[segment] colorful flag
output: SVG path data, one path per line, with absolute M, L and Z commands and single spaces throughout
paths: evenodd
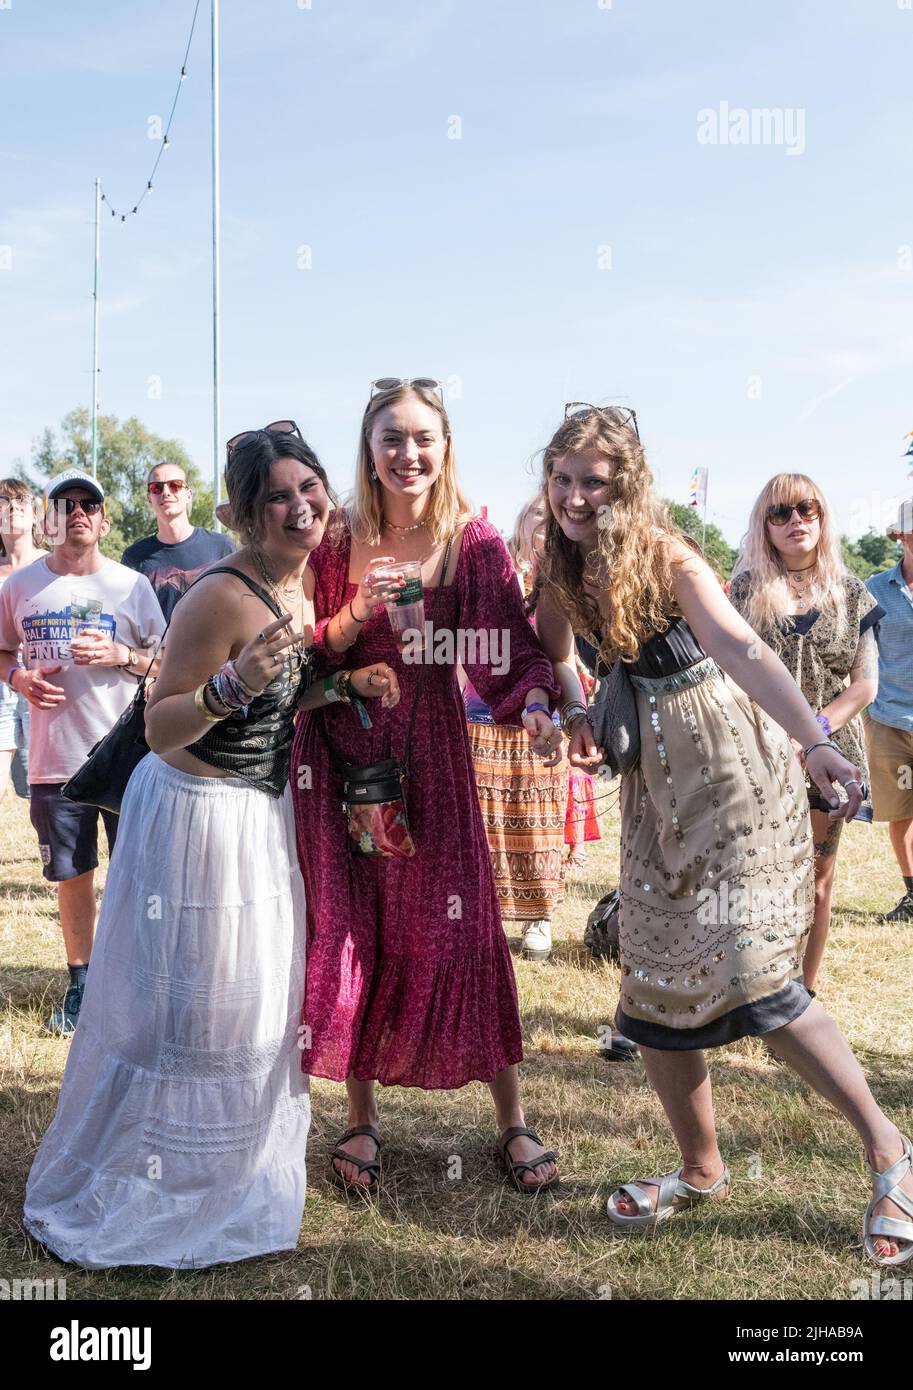
M 705 507 L 707 499 L 708 469 L 699 467 L 694 470 L 691 481 L 689 500 L 689 505 L 693 507 Z

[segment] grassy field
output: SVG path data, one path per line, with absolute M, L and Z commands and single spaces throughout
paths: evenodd
M 191 1274 L 143 1270 L 88 1273 L 62 1268 L 28 1237 L 19 1222 L 26 1177 L 40 1137 L 53 1116 L 68 1043 L 42 1033 L 41 1023 L 62 996 L 66 981 L 54 890 L 43 881 L 26 803 L 8 796 L 0 809 L 0 926 L 2 1117 L 0 1144 L 0 1275 L 5 1278 L 66 1278 L 68 1298 L 237 1299 L 339 1298 L 377 1299 L 848 1299 L 852 1283 L 872 1271 L 861 1256 L 861 1222 L 869 1191 L 855 1134 L 753 1039 L 711 1054 L 719 1126 L 735 1185 L 732 1200 L 672 1220 L 655 1239 L 615 1235 L 605 1216 L 605 1200 L 616 1183 L 676 1167 L 675 1146 L 640 1065 L 606 1063 L 596 1053 L 597 1029 L 611 1018 L 617 993 L 617 969 L 590 960 L 581 943 L 588 908 L 616 881 L 617 821 L 611 811 L 603 819 L 603 843 L 591 847 L 586 867 L 573 873 L 557 925 L 555 954 L 546 965 L 516 960 L 526 1058 L 521 1069 L 527 1118 L 561 1154 L 563 1184 L 555 1193 L 527 1199 L 503 1185 L 493 1154 L 493 1119 L 488 1090 L 479 1083 L 450 1094 L 391 1089 L 380 1093 L 385 1163 L 383 1192 L 376 1204 L 347 1204 L 325 1181 L 326 1156 L 346 1122 L 343 1087 L 320 1081 L 313 1085 L 314 1120 L 308 1155 L 310 1184 L 299 1246 L 295 1252 Z M 834 921 L 818 994 L 855 1047 L 880 1102 L 907 1133 L 913 1128 L 913 928 L 881 925 L 874 915 L 897 902 L 900 881 L 884 827 L 851 826 L 845 834 L 837 874 Z M 451 1179 L 453 1157 L 461 1159 L 462 1178 Z

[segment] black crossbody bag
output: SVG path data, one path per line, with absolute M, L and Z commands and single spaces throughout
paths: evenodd
M 408 859 L 415 855 L 416 848 L 411 832 L 405 795 L 410 749 L 425 670 L 424 660 L 416 681 L 407 730 L 403 760 L 390 758 L 372 765 L 355 765 L 339 762 L 337 768 L 342 780 L 343 809 L 347 819 L 350 848 L 355 853 L 373 857 Z M 448 540 L 433 604 L 431 626 L 433 632 L 453 539 L 452 535 Z

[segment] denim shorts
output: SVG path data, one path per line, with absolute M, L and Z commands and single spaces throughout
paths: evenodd
M 98 861 L 98 816 L 103 818 L 110 853 L 114 848 L 119 817 L 114 813 L 71 801 L 61 795 L 63 783 L 51 784 L 31 784 L 30 817 L 38 836 L 44 878 L 53 883 L 74 878 L 97 867 Z
M 21 749 L 27 752 L 29 723 L 29 705 L 23 696 L 16 694 L 5 682 L 0 682 L 0 751 Z

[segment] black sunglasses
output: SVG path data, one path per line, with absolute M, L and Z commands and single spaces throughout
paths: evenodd
M 632 426 L 639 443 L 640 439 L 636 413 L 632 408 L 616 406 L 599 407 L 586 402 L 574 401 L 565 404 L 564 413 L 565 420 L 572 417 L 583 417 L 592 412 L 602 415 L 612 423 L 619 423 Z
M 239 433 L 227 441 L 226 449 L 229 456 L 236 447 L 253 440 L 264 434 L 295 436 L 303 441 L 303 437 L 299 428 L 293 420 L 281 420 L 272 423 L 260 429 Z
M 767 519 L 772 525 L 780 527 L 788 523 L 795 511 L 804 522 L 816 519 L 820 516 L 821 509 L 817 499 L 809 498 L 793 503 L 785 503 L 769 506 L 766 513 Z
M 103 509 L 104 503 L 96 499 L 88 499 L 67 496 L 69 497 L 52 499 L 51 506 L 62 505 L 65 509 L 67 515 L 72 515 L 79 507 L 86 516 L 93 516 Z

